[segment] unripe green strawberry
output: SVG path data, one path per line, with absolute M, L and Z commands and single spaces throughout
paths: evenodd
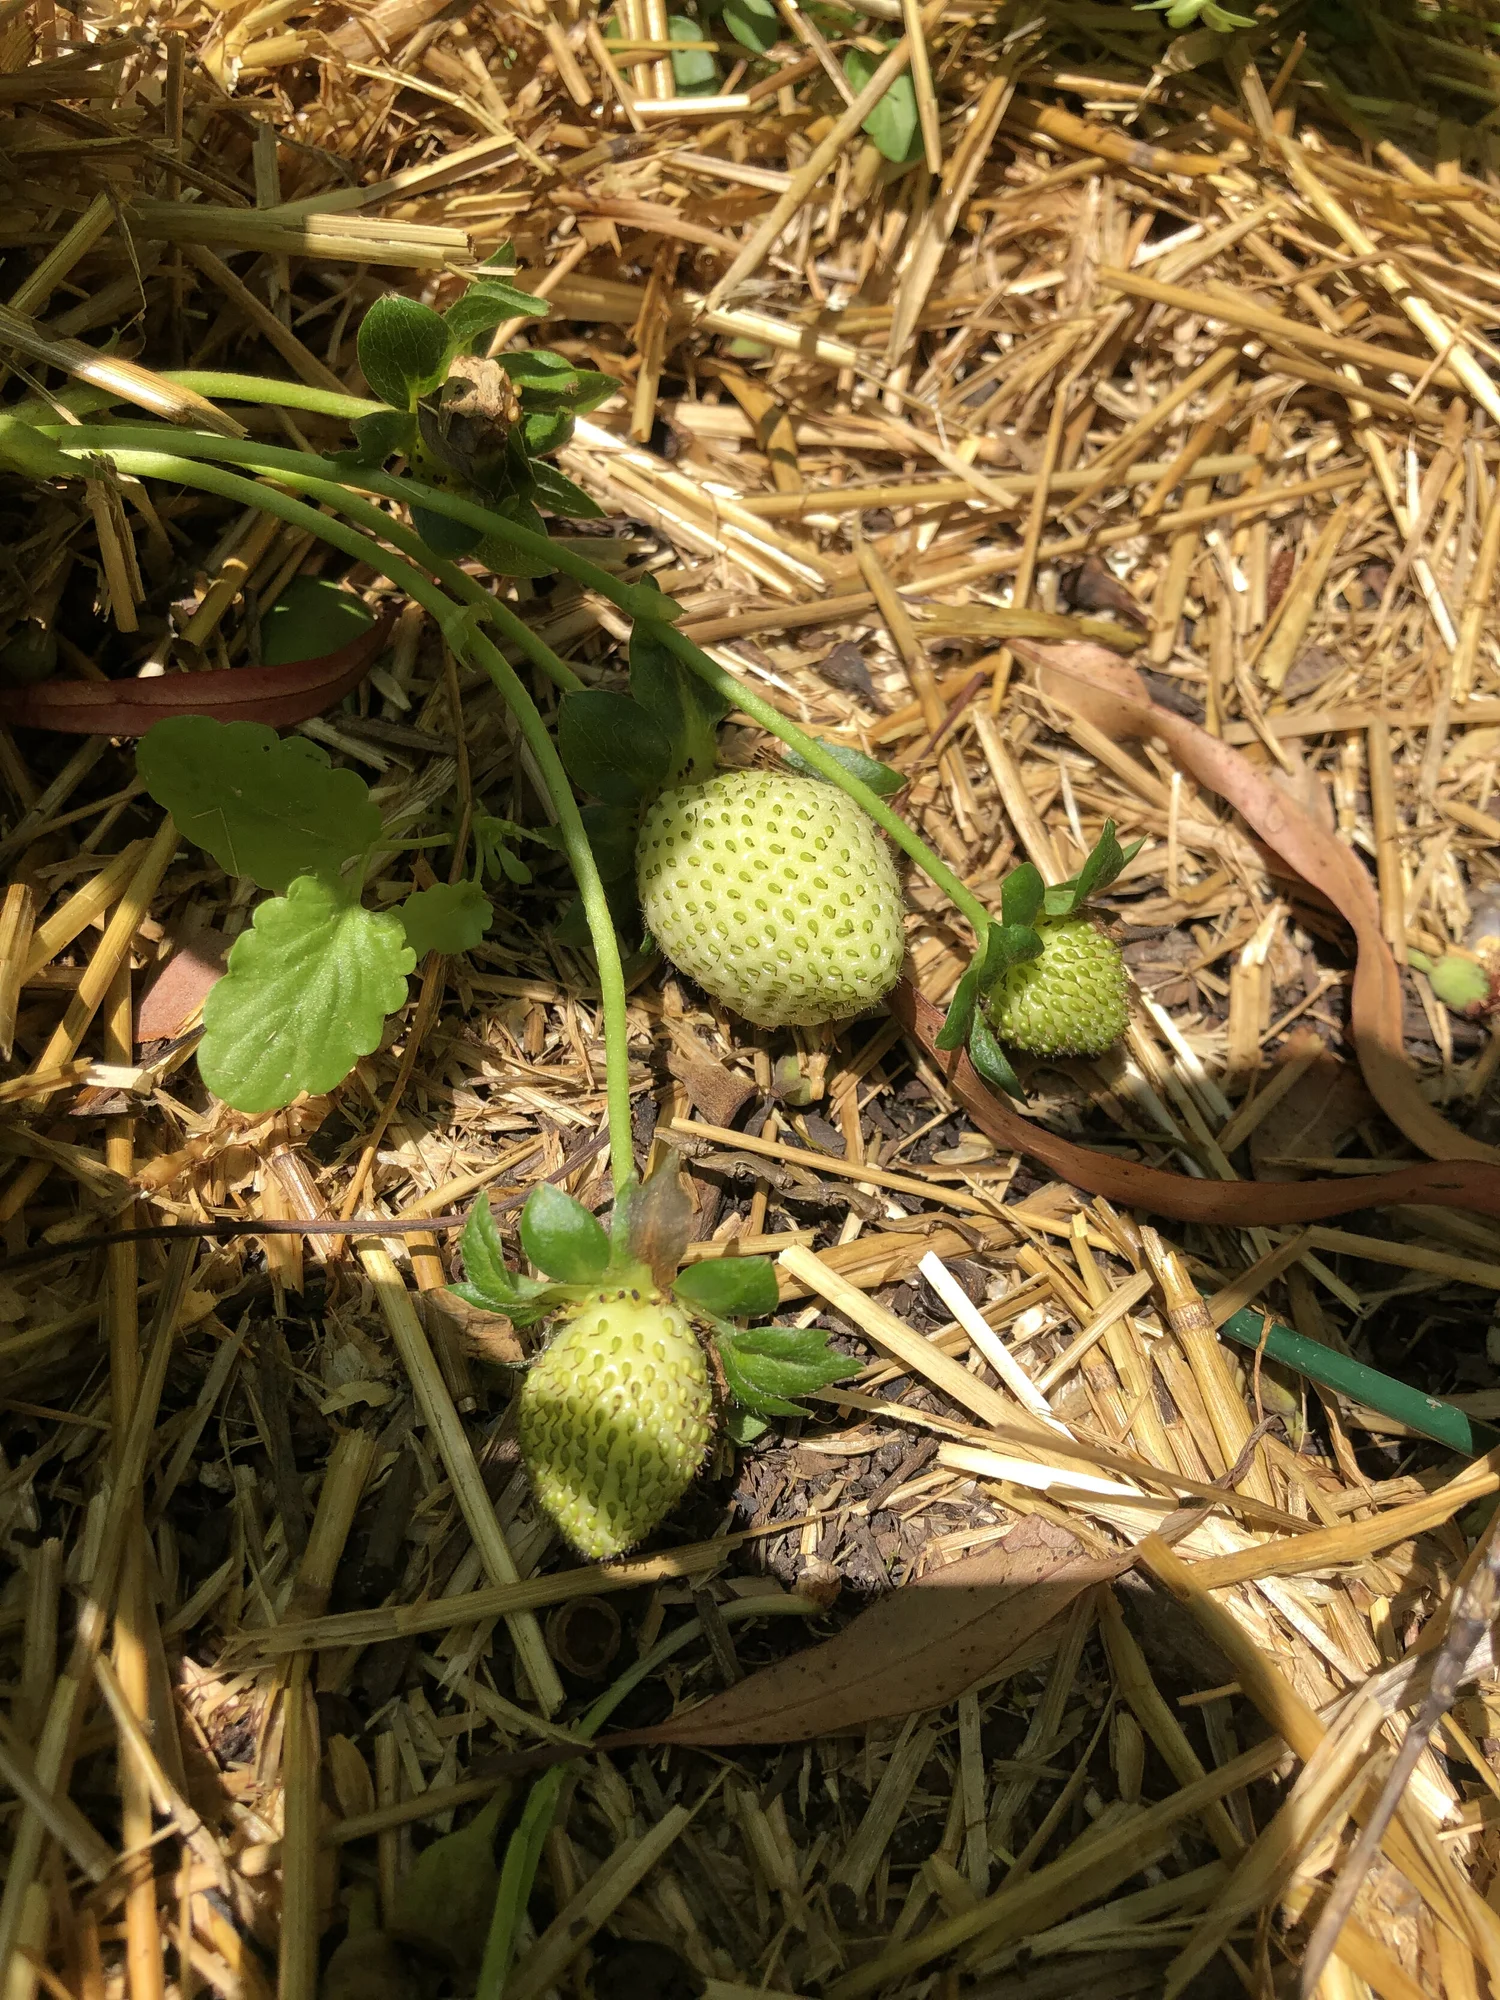
M 519 1433 L 522 1455 L 538 1499 L 572 1545 L 588 1558 L 601 1560 L 627 1551 L 653 1530 L 683 1493 L 699 1468 L 711 1431 L 711 1398 L 707 1360 L 684 1315 L 662 1294 L 648 1289 L 608 1287 L 592 1295 L 562 1324 L 549 1345 L 527 1372 L 519 1397 Z
M 874 1006 L 897 981 L 904 955 L 902 898 L 893 859 L 879 831 L 861 809 L 830 784 L 774 772 L 741 770 L 669 791 L 652 803 L 637 846 L 638 888 L 647 926 L 670 959 L 720 1001 L 758 1026 L 807 1025 L 845 1018 Z
M 1043 945 L 1040 956 L 1012 966 L 994 986 L 984 1006 L 997 1038 L 1011 1046 L 1036 1055 L 1099 1056 L 1123 1035 L 1128 1019 L 1126 974 L 1118 947 L 1088 918 L 1076 917 L 1037 924 Z

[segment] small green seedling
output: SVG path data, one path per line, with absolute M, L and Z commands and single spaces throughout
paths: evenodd
M 227 972 L 206 998 L 198 1067 L 207 1086 L 238 1111 L 257 1113 L 282 1108 L 303 1092 L 318 1094 L 334 1089 L 380 1041 L 386 1017 L 407 1002 L 407 976 L 429 951 L 459 953 L 477 945 L 491 921 L 491 905 L 477 879 L 420 890 L 390 912 L 374 911 L 361 901 L 365 870 L 382 840 L 382 820 L 362 778 L 332 766 L 325 750 L 303 736 L 280 737 L 266 725 L 184 716 L 157 723 L 137 747 L 137 770 L 150 796 L 174 816 L 180 831 L 232 874 L 272 892 L 230 950 Z
M 1434 961 L 1426 954 L 1414 948 L 1408 948 L 1407 964 L 1428 976 L 1435 996 L 1452 1011 L 1474 1019 L 1491 1011 L 1494 997 L 1491 978 L 1484 965 L 1470 958 L 1452 953 L 1445 954 Z
M 1018 1097 L 1024 1094 L 1002 1044 L 1036 1055 L 1097 1055 L 1121 1037 L 1128 1019 L 1126 979 L 1119 950 L 1082 911 L 1088 900 L 1113 882 L 1142 845 L 1139 841 L 1122 850 L 1109 820 L 1077 876 L 1050 889 L 1029 861 L 1011 872 L 1002 885 L 1000 922 L 991 924 L 983 946 L 961 978 L 935 1044 L 943 1050 L 967 1049 L 975 1068 L 988 1083 Z
M 578 1201 L 546 1182 L 533 1190 L 522 1212 L 519 1247 L 545 1280 L 512 1272 L 487 1198 L 475 1202 L 461 1240 L 467 1280 L 453 1288 L 466 1302 L 525 1326 L 554 1318 L 552 1341 L 528 1369 L 518 1396 L 520 1448 L 538 1499 L 575 1548 L 595 1561 L 621 1554 L 653 1531 L 695 1477 L 712 1433 L 715 1397 L 700 1329 L 710 1341 L 729 1395 L 739 1407 L 732 1427 L 742 1441 L 772 1415 L 805 1415 L 793 1398 L 844 1378 L 854 1370 L 817 1329 L 732 1324 L 768 1317 L 779 1302 L 775 1269 L 765 1257 L 728 1258 L 681 1267 L 693 1212 L 672 1166 L 642 1185 L 631 1183 L 617 1201 L 609 1233 Z
M 1253 18 L 1232 13 L 1212 0 L 1140 0 L 1133 11 L 1159 11 L 1165 14 L 1167 23 L 1174 31 L 1190 28 L 1200 17 L 1205 26 L 1217 32 L 1227 34 L 1235 31 L 1254 28 L 1257 24 Z
M 547 527 L 539 509 L 577 518 L 600 518 L 598 505 L 546 460 L 570 441 L 575 417 L 605 402 L 620 387 L 616 379 L 544 349 L 515 350 L 496 360 L 477 354 L 503 322 L 547 315 L 547 301 L 519 290 L 505 274 L 515 266 L 508 246 L 493 257 L 464 294 L 443 313 L 397 293 L 375 300 L 360 325 L 357 354 L 370 389 L 390 407 L 356 421 L 357 450 L 344 461 L 352 468 L 377 467 L 401 453 L 419 477 L 442 490 L 474 498 L 517 527 L 545 536 Z M 549 574 L 550 564 L 529 561 L 477 529 L 415 504 L 412 523 L 434 551 L 450 559 L 477 551 L 495 574 L 532 576 Z

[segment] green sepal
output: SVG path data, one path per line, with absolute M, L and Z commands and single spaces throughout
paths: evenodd
M 878 796 L 891 796 L 903 790 L 909 781 L 905 774 L 868 755 L 855 747 L 841 742 L 818 738 L 819 746 L 848 772 Z M 794 749 L 783 749 L 783 764 L 798 775 L 826 782 L 833 782 Z
M 614 806 L 639 804 L 660 789 L 671 760 L 671 742 L 657 721 L 628 696 L 608 690 L 588 689 L 565 694 L 559 706 L 557 738 L 560 755 L 571 778 L 584 790 Z
M 518 1325 L 528 1325 L 547 1315 L 553 1300 L 553 1287 L 511 1271 L 505 1260 L 504 1247 L 486 1194 L 482 1194 L 474 1201 L 459 1242 L 467 1279 L 450 1287 L 454 1294 L 476 1308 L 504 1315 Z
M 612 1220 L 612 1268 L 626 1270 L 645 1268 L 659 1287 L 671 1286 L 676 1278 L 695 1223 L 693 1205 L 681 1180 L 677 1153 L 669 1150 L 654 1173 L 643 1183 L 630 1182 L 617 1202 Z
M 1027 924 L 1005 921 L 990 924 L 981 953 L 976 954 L 959 982 L 942 1026 L 934 1040 L 935 1047 L 946 1052 L 965 1046 L 981 995 L 988 993 L 1009 967 L 1040 955 L 1043 946 L 1039 934 Z M 1039 888 L 1042 878 L 1035 876 Z M 1002 910 L 1005 904 L 1002 890 Z
M 1065 883 L 1046 890 L 1044 909 L 1048 918 L 1064 918 L 1073 915 L 1090 897 L 1099 893 L 1115 880 L 1145 842 L 1139 839 L 1123 850 L 1116 836 L 1115 823 L 1110 819 L 1105 824 L 1098 839 L 1078 874 Z
M 717 745 L 716 726 L 729 709 L 718 693 L 694 676 L 650 627 L 638 624 L 632 630 L 629 651 L 631 697 L 661 729 L 670 746 L 668 764 L 661 781 L 664 787 L 703 780 L 713 775 Z
M 1039 870 L 1030 862 L 1025 862 L 1011 872 L 1002 884 L 1001 899 L 1002 919 L 1006 926 L 1033 927 L 1045 904 L 1046 886 Z
M 969 1057 L 976 1071 L 987 1084 L 1019 1100 L 1024 1098 L 1024 1092 L 1015 1072 L 981 1011 L 976 1010 L 971 1021 L 968 1048 Z
M 681 604 L 662 591 L 653 578 L 647 578 L 624 587 L 616 601 L 619 608 L 634 621 L 671 625 L 677 623 L 684 614 Z
M 772 1260 L 762 1256 L 728 1257 L 704 1261 L 682 1269 L 674 1284 L 675 1293 L 690 1306 L 717 1319 L 756 1319 L 774 1313 L 779 1302 L 779 1289 Z
M 803 1329 L 778 1325 L 743 1330 L 722 1325 L 716 1327 L 719 1354 L 728 1388 L 738 1403 L 758 1416 L 804 1416 L 805 1409 L 788 1399 L 845 1379 L 858 1372 L 858 1363 L 831 1350 L 825 1333 L 816 1327 Z
M 357 337 L 358 360 L 373 394 L 397 410 L 411 410 L 418 397 L 436 388 L 443 376 L 451 347 L 450 332 L 441 315 L 424 305 L 397 293 L 376 299 L 362 318 Z
M 602 1278 L 610 1262 L 610 1240 L 595 1216 L 580 1203 L 548 1181 L 533 1188 L 522 1210 L 520 1233 L 522 1249 L 528 1259 L 554 1279 L 566 1284 L 587 1284 Z

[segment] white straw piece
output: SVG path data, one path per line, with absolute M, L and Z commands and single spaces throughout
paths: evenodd
M 921 1260 L 919 1269 L 1003 1383 L 1023 1406 L 1060 1433 L 1066 1434 L 1064 1426 L 1053 1416 L 1046 1398 L 1025 1373 L 997 1334 L 970 1300 L 959 1283 L 934 1252 L 929 1252 Z

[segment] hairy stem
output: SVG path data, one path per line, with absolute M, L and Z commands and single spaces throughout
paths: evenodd
M 617 940 L 604 889 L 572 790 L 548 730 L 527 689 L 490 640 L 470 623 L 470 617 L 420 570 L 360 530 L 275 489 L 213 465 L 163 451 L 120 448 L 109 453 L 121 471 L 191 486 L 270 513 L 335 546 L 386 576 L 430 611 L 455 649 L 484 668 L 511 709 L 546 786 L 578 886 L 597 961 L 606 1052 L 606 1081 L 611 1160 L 615 1188 L 622 1189 L 634 1170 L 628 1065 L 626 994 Z M 392 526 L 380 515 L 382 533 Z

